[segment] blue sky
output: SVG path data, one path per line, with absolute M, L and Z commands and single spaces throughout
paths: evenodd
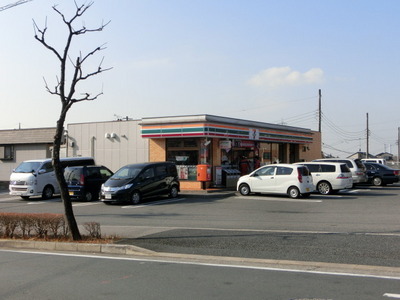
M 324 1 L 188 0 L 123 0 L 113 1 L 97 0 L 77 24 L 84 22 L 87 27 L 98 27 L 102 21 L 112 20 L 103 32 L 90 34 L 75 40 L 74 50 L 87 51 L 105 43 L 107 48 L 88 62 L 87 70 L 94 70 L 104 55 L 103 67 L 114 68 L 88 81 L 80 87 L 80 92 L 105 93 L 95 101 L 75 104 L 68 113 L 67 123 L 116 120 L 117 116 L 134 118 L 181 115 L 211 114 L 308 128 L 318 130 L 318 89 L 322 90 L 322 128 L 324 152 L 345 157 L 359 150 L 366 151 L 366 134 L 367 112 L 369 116 L 370 141 L 369 148 L 372 154 L 387 151 L 396 154 L 400 111 L 400 0 L 367 1 L 329 0 Z M 59 98 L 46 93 L 43 77 L 51 86 L 55 86 L 58 64 L 54 56 L 34 39 L 32 18 L 42 27 L 47 17 L 49 43 L 61 48 L 63 43 L 64 26 L 51 8 L 54 3 L 68 16 L 73 12 L 73 1 L 34 0 L 25 4 L 0 12 L 1 43 L 0 50 L 0 129 L 47 127 L 55 126 L 60 110 Z M 1 7 L 14 1 L 0 0 Z

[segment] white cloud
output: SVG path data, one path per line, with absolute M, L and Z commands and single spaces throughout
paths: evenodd
M 289 67 L 272 67 L 264 70 L 250 78 L 248 82 L 251 85 L 259 87 L 265 86 L 273 88 L 283 86 L 290 86 L 310 84 L 319 83 L 323 81 L 324 74 L 322 69 L 318 68 L 313 68 L 306 72 L 302 73 L 298 71 L 293 70 Z

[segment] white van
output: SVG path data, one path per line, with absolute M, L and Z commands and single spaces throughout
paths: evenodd
M 27 199 L 32 196 L 42 196 L 43 199 L 49 199 L 53 197 L 53 194 L 58 194 L 60 190 L 52 164 L 52 159 L 40 159 L 38 160 L 30 160 L 22 162 L 16 169 L 14 169 L 10 177 L 9 191 L 10 195 L 17 195 L 24 199 Z M 89 157 L 73 157 L 71 158 L 61 158 L 60 161 L 63 167 L 87 165 L 94 165 L 95 163 L 93 158 Z
M 355 184 L 366 183 L 367 181 L 366 169 L 363 163 L 358 159 L 350 159 L 330 158 L 326 158 L 324 159 L 317 159 L 312 161 L 315 162 L 333 162 L 344 163 L 348 166 L 352 173 L 353 183 L 353 188 Z
M 366 162 L 378 163 L 384 165 L 386 165 L 386 161 L 385 159 L 377 158 L 369 158 L 367 159 L 361 159 L 361 160 L 363 163 Z

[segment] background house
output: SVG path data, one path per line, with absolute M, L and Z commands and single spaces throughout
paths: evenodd
M 12 170 L 25 160 L 32 159 L 51 158 L 51 151 L 53 144 L 56 127 L 50 128 L 21 129 L 7 130 L 0 130 L 0 182 L 8 181 Z

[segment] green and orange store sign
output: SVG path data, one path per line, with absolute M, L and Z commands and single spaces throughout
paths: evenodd
M 257 128 L 211 123 L 192 123 L 183 124 L 154 124 L 150 125 L 142 124 L 141 135 L 144 138 L 172 138 L 195 137 L 225 138 L 243 140 L 254 140 L 262 142 L 291 143 L 300 144 L 307 144 L 313 141 L 311 132 L 305 132 L 289 131 L 261 128 Z

